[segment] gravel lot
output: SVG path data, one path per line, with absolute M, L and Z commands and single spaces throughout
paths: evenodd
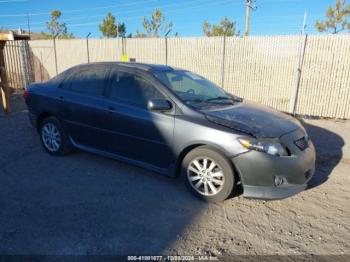
M 39 138 L 28 122 L 26 110 L 20 95 L 12 95 L 14 113 L 9 118 L 0 113 L 0 254 L 119 254 L 130 255 L 150 254 L 154 255 L 165 254 L 193 255 L 210 254 L 217 256 L 235 254 L 346 254 L 350 254 L 350 146 L 350 121 L 330 120 L 305 120 L 305 125 L 317 149 L 317 170 L 309 189 L 289 199 L 278 201 L 251 200 L 238 196 L 219 204 L 207 204 L 198 200 L 191 195 L 178 179 L 169 178 L 109 159 L 82 152 L 75 152 L 66 157 L 53 157 L 44 152 L 40 145 Z

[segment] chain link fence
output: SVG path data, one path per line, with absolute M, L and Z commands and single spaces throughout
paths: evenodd
M 14 42 L 13 45 L 19 46 L 19 50 L 25 50 L 25 55 L 5 52 L 9 64 L 8 69 L 11 81 L 17 82 L 12 85 L 18 88 L 24 87 L 26 83 L 33 81 L 44 81 L 72 66 L 82 63 L 104 61 L 119 61 L 124 54 L 138 62 L 147 63 L 167 64 L 171 66 L 187 69 L 202 75 L 221 86 L 228 91 L 244 98 L 265 104 L 285 112 L 311 116 L 350 119 L 350 35 L 345 35 L 307 36 L 299 35 L 289 36 L 212 37 L 190 38 L 142 38 L 120 39 L 98 39 L 46 40 L 30 41 L 24 44 Z M 18 70 L 10 65 L 19 59 L 22 69 Z M 15 80 L 18 75 L 24 75 L 25 81 L 19 82 Z

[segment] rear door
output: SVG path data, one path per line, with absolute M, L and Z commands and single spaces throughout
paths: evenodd
M 113 103 L 116 110 L 111 116 L 113 119 L 112 130 L 115 135 L 114 143 L 119 155 L 164 169 L 168 169 L 175 159 L 172 149 L 173 140 L 174 118 L 173 111 L 165 112 L 152 112 L 147 109 L 147 104 L 150 99 L 169 99 L 161 90 L 155 81 L 146 75 L 136 71 L 125 71 L 116 69 L 112 69 L 111 76 L 109 83 L 109 93 L 110 101 Z
M 81 146 L 86 146 L 104 150 L 107 145 L 110 138 L 108 131 L 109 110 L 110 106 L 109 102 L 106 98 L 106 85 L 109 72 L 109 67 L 105 65 L 89 65 L 79 68 L 78 72 L 76 71 L 62 83 L 61 88 L 62 91 L 60 99 L 64 106 L 64 120 L 69 136 L 72 138 L 73 142 Z

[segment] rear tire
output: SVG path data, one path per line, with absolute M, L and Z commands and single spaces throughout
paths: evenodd
M 68 154 L 71 150 L 71 146 L 69 142 L 68 138 L 61 125 L 58 119 L 54 115 L 46 118 L 40 123 L 39 132 L 41 142 L 45 150 L 50 154 L 56 156 L 62 156 Z
M 195 196 L 207 202 L 219 202 L 228 198 L 231 194 L 234 188 L 235 177 L 234 176 L 234 170 L 231 163 L 217 150 L 209 146 L 200 146 L 189 152 L 183 160 L 181 168 L 181 175 L 186 185 Z

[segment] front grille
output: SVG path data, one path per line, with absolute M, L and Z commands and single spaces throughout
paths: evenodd
M 295 145 L 302 151 L 304 151 L 308 146 L 308 139 L 305 137 L 299 139 L 295 141 L 294 140 Z

